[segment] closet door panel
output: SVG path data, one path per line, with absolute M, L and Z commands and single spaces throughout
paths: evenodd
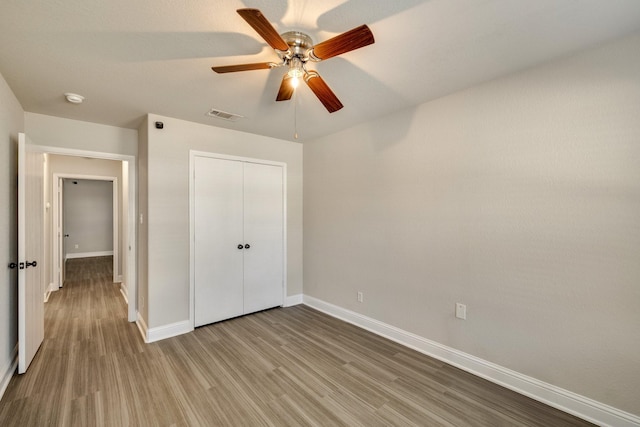
M 243 287 L 243 249 L 238 249 L 238 245 L 243 243 L 243 162 L 197 157 L 195 161 L 194 193 L 195 203 L 194 217 L 195 271 L 195 327 L 237 316 L 244 314 L 243 305 L 244 294 Z
M 245 242 L 251 246 L 244 251 L 244 312 L 249 313 L 282 305 L 283 301 L 283 241 L 284 227 L 283 220 L 284 216 L 283 205 L 283 168 L 278 166 L 252 163 L 245 163 L 244 174 L 244 230 Z

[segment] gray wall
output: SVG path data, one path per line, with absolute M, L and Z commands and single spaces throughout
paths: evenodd
M 640 35 L 570 58 L 472 88 L 304 145 L 304 293 L 640 416 L 640 334 L 640 84 Z M 467 321 L 454 318 L 455 302 L 468 304 Z M 356 291 L 364 291 L 364 303 L 356 302 Z
M 145 320 L 149 328 L 167 325 L 189 319 L 189 259 L 190 245 L 189 222 L 189 149 L 283 162 L 287 163 L 287 243 L 288 247 L 287 268 L 288 295 L 294 295 L 302 293 L 302 146 L 296 143 L 154 115 L 148 115 L 148 142 L 141 142 L 141 151 L 146 150 L 147 192 L 144 196 L 141 184 L 141 201 L 146 199 L 146 212 L 141 202 L 140 213 L 145 219 L 148 232 L 147 242 L 142 240 L 144 233 L 140 233 L 139 248 L 142 262 L 147 256 L 147 265 L 140 265 L 140 269 L 148 275 L 146 283 L 142 283 L 143 277 L 139 276 L 140 292 L 147 292 L 148 316 Z M 155 120 L 164 122 L 164 130 L 154 129 Z M 141 164 L 140 171 L 145 169 Z
M 66 240 L 66 252 L 65 257 L 72 257 L 77 254 L 82 254 L 98 252 L 113 252 L 113 183 L 109 181 L 74 179 L 63 179 L 64 189 L 63 193 L 64 207 L 64 233 L 69 236 Z
M 0 245 L 0 382 L 12 364 L 17 342 L 17 270 L 11 270 L 6 267 L 11 262 L 17 262 L 17 145 L 18 133 L 24 131 L 24 113 L 20 104 L 2 76 L 0 76 Z
M 128 155 L 136 156 L 138 135 L 136 129 L 128 129 L 105 125 L 26 112 L 25 117 L 25 128 L 29 137 L 34 144 L 81 150 Z

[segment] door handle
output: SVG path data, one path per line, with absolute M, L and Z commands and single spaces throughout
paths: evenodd
M 69 237 L 69 234 L 64 234 L 64 237 Z
M 8 267 L 11 269 L 14 269 L 19 266 L 16 263 L 12 262 L 11 262 Z
M 242 244 L 238 244 L 237 248 L 241 250 L 242 248 L 243 250 L 243 245 Z
M 250 245 L 249 244 L 245 244 L 244 248 L 247 249 L 251 248 L 250 247 Z
M 26 268 L 31 267 L 29 266 L 36 267 L 37 265 L 37 261 L 29 262 L 27 260 L 26 264 Z

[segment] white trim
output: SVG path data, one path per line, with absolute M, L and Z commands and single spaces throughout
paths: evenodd
M 115 257 L 113 251 L 98 251 L 94 252 L 72 253 L 67 253 L 67 259 L 87 258 L 92 257 L 110 256 L 114 256 Z
M 119 221 L 120 213 L 120 207 L 118 202 L 120 197 L 118 190 L 118 181 L 116 177 L 112 182 L 112 239 L 113 257 L 112 262 L 113 278 L 113 282 L 116 282 L 117 275 L 120 270 L 119 260 L 120 256 L 121 242 L 119 237 L 120 235 L 120 225 Z
M 184 321 L 176 322 L 171 324 L 165 325 L 158 327 L 147 329 L 147 337 L 146 342 L 150 343 L 161 340 L 188 333 L 194 330 L 191 326 L 189 319 Z
M 284 307 L 287 297 L 287 252 L 288 254 L 287 242 L 287 164 L 283 162 L 236 156 L 193 150 L 189 150 L 189 233 L 190 237 L 189 274 L 189 323 L 191 330 L 195 330 L 195 223 L 195 157 L 205 157 L 259 164 L 277 166 L 282 167 L 283 190 L 283 266 L 282 303 Z
M 225 160 L 229 160 L 267 165 L 279 166 L 286 167 L 286 163 L 278 161 L 267 160 L 247 157 L 236 156 L 216 153 L 203 151 L 194 150 L 190 150 L 190 158 L 197 157 L 202 157 L 215 158 Z
M 15 374 L 18 363 L 18 343 L 14 348 L 9 362 L 0 372 L 1 376 L 0 385 L 0 400 L 2 398 L 14 374 Z
M 59 290 L 59 288 L 55 283 L 51 282 L 47 290 L 48 293 L 55 292 Z
M 285 301 L 284 302 L 283 307 L 289 307 L 301 304 L 303 304 L 303 294 L 296 294 L 298 295 L 293 295 L 285 297 Z
M 26 258 L 26 235 L 25 220 L 26 186 L 25 179 L 26 157 L 27 148 L 26 145 L 26 135 L 23 133 L 19 133 L 18 154 L 18 257 L 18 264 L 22 263 Z M 26 300 L 26 286 L 25 269 L 18 268 L 18 343 L 27 344 L 26 319 L 25 308 L 27 303 Z M 18 370 L 25 372 L 27 363 L 26 360 L 25 344 L 19 349 L 18 356 Z
M 53 283 L 49 283 L 49 284 L 44 294 L 44 303 L 47 303 L 49 299 L 52 292 L 57 291 L 60 289 Z
M 145 343 L 150 343 L 154 342 L 191 332 L 194 330 L 191 326 L 189 320 L 182 321 L 154 328 L 148 328 L 141 314 L 138 311 L 136 323 Z
M 189 156 L 189 237 L 190 241 L 189 266 L 189 323 L 191 327 L 195 329 L 195 200 L 195 160 L 197 153 L 190 149 Z
M 123 283 L 123 275 L 118 275 L 114 277 L 114 283 Z
M 288 232 L 287 199 L 287 191 L 288 173 L 287 164 L 281 162 L 283 176 L 282 177 L 282 184 L 283 198 L 282 200 L 283 206 L 282 210 L 283 214 L 283 268 L 282 273 L 283 277 L 282 298 L 283 303 L 286 301 L 287 297 L 288 257 L 288 251 L 287 238 Z
M 304 294 L 303 298 L 304 304 L 317 310 L 355 325 L 376 334 L 413 349 L 507 388 L 553 407 L 591 422 L 603 426 L 611 426 L 622 427 L 640 426 L 640 417 L 542 381 L 536 379 L 474 356 L 357 313 Z
M 138 311 L 137 313 L 137 317 L 136 322 L 135 322 L 138 327 L 138 328 L 145 343 L 146 343 L 150 342 L 147 340 L 147 334 L 148 328 L 142 316 Z
M 137 262 L 136 258 L 137 248 L 136 207 L 136 194 L 137 160 L 136 156 L 112 153 L 99 152 L 50 146 L 39 146 L 35 146 L 44 153 L 95 158 L 122 161 L 123 163 L 123 186 L 126 180 L 127 185 L 126 189 L 123 188 L 123 195 L 126 190 L 127 198 L 125 205 L 127 208 L 127 219 L 123 218 L 123 228 L 123 240 L 125 240 L 125 248 L 129 250 L 123 257 L 123 262 L 126 258 L 126 276 L 125 281 L 127 284 L 130 294 L 137 295 Z M 136 298 L 132 298 L 128 308 L 128 322 L 135 322 L 137 317 Z M 127 178 L 124 180 L 124 174 L 126 168 Z
M 120 291 L 126 304 L 128 305 L 129 301 L 128 300 L 127 290 L 125 285 L 122 282 L 120 285 Z

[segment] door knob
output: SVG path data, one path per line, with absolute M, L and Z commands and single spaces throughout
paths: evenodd
M 13 263 L 10 263 L 8 267 L 11 269 L 15 269 L 18 265 L 16 263 L 12 262 Z
M 29 266 L 36 267 L 37 265 L 37 261 L 29 262 L 27 260 L 26 264 L 26 268 L 31 267 Z
M 243 249 L 243 245 L 242 244 L 238 244 L 237 248 L 239 249 Z
M 250 245 L 249 244 L 245 244 L 244 248 L 247 249 L 251 248 L 250 247 Z

